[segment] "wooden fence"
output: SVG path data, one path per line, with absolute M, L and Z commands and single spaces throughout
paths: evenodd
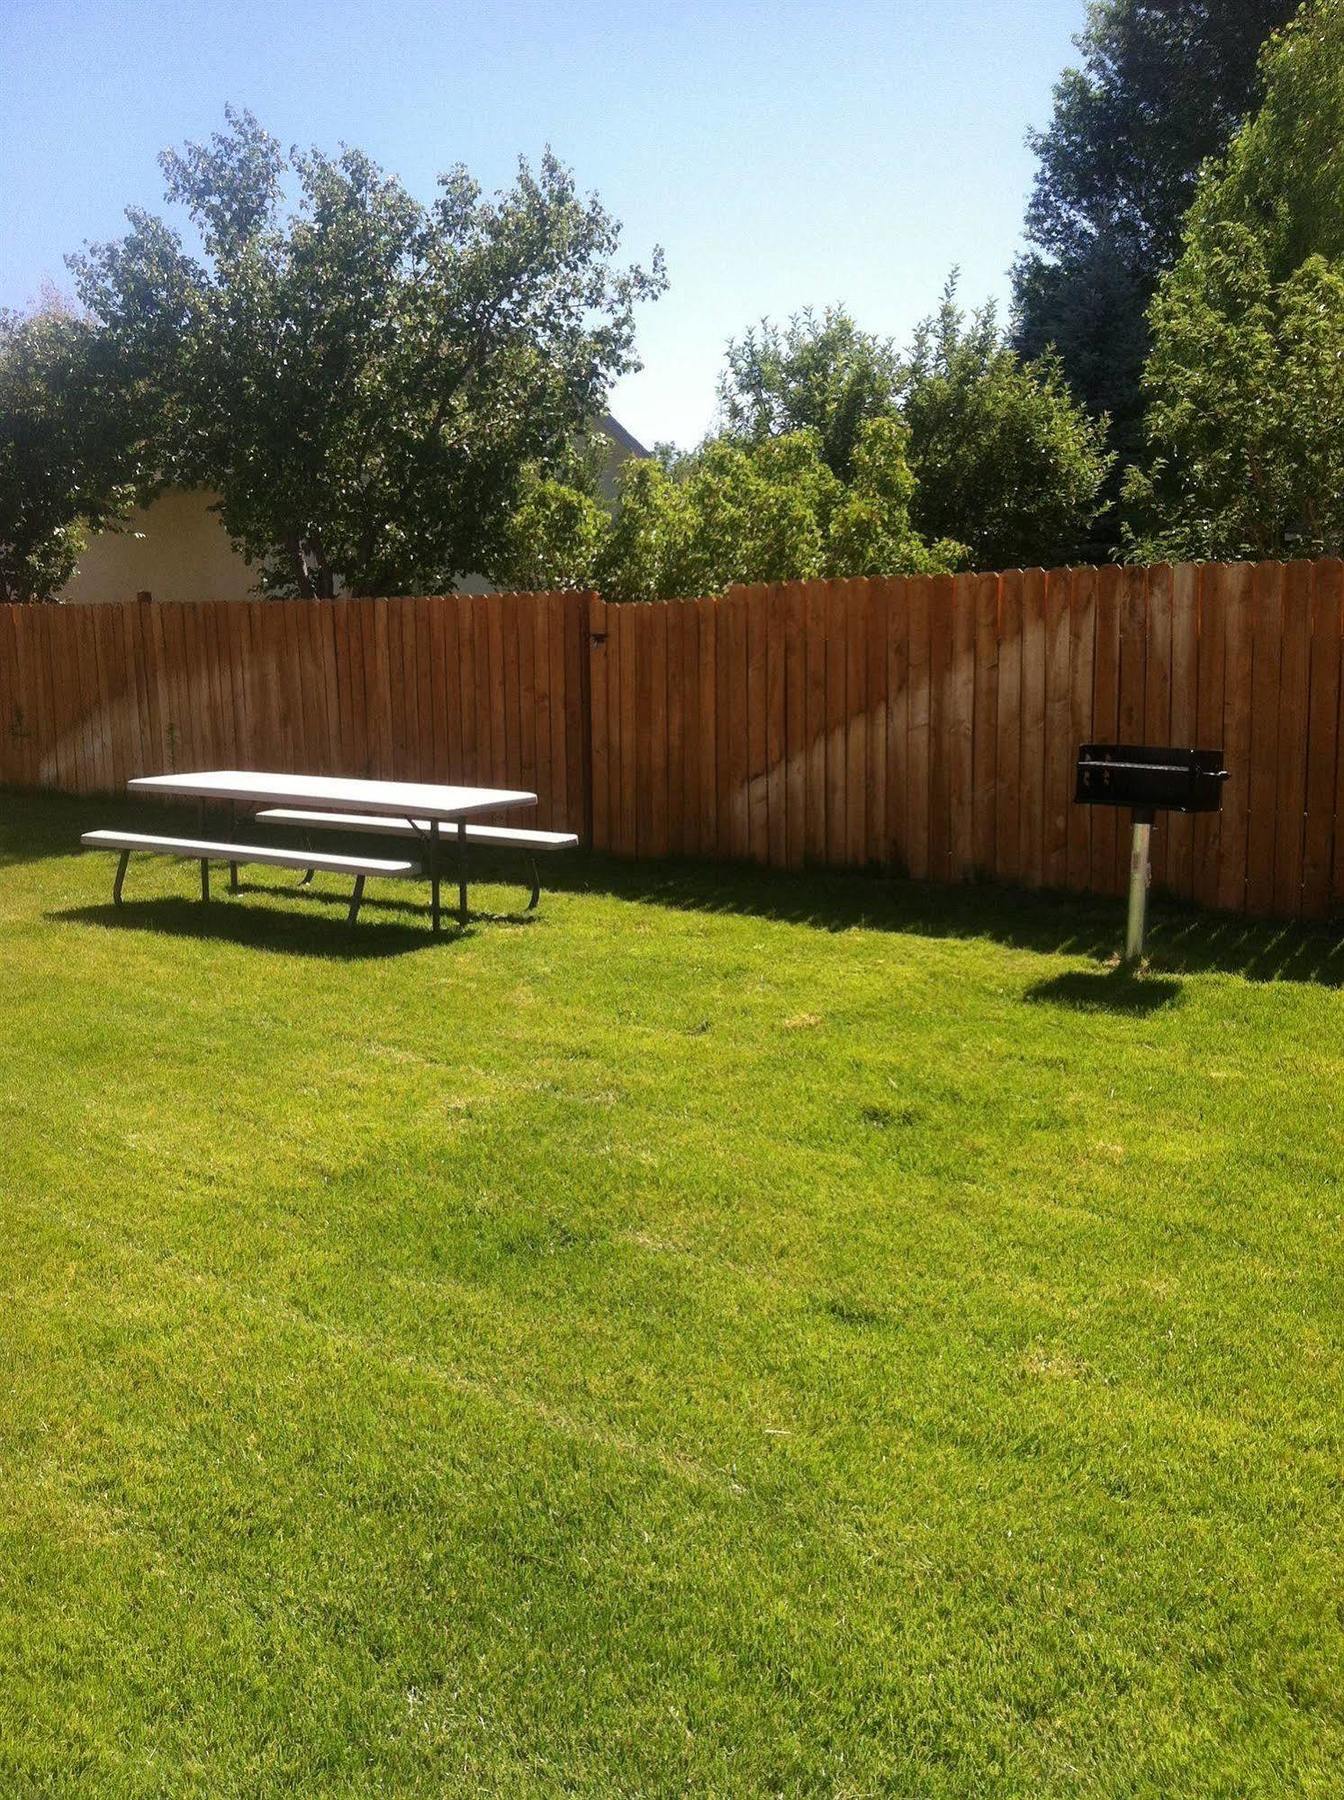
M 586 597 L 572 592 L 435 599 L 0 606 L 0 783 L 84 793 L 118 790 L 134 773 L 228 766 L 468 782 L 537 792 L 537 823 L 547 826 L 587 819 Z
M 1111 893 L 1124 886 L 1128 816 L 1071 804 L 1076 746 L 1087 739 L 1222 746 L 1232 773 L 1218 817 L 1162 817 L 1154 834 L 1154 883 L 1186 899 L 1261 915 L 1320 917 L 1344 905 L 1344 755 L 1341 746 L 1344 563 L 1311 563 L 1086 569 L 811 583 L 732 589 L 724 597 L 635 607 L 576 593 L 374 601 L 0 608 L 0 784 L 112 791 L 139 770 L 244 765 L 506 784 L 539 792 L 538 822 L 578 829 L 597 847 L 625 855 L 745 857 L 779 867 L 880 865 L 940 881 L 977 878 Z
M 739 856 L 778 866 L 879 864 L 937 880 L 985 879 L 1116 893 L 1127 876 L 1128 814 L 1072 805 L 1076 746 L 1087 740 L 1224 747 L 1231 772 L 1220 816 L 1161 816 L 1154 834 L 1154 885 L 1187 899 L 1254 914 L 1318 917 L 1344 903 L 1344 760 L 1339 753 L 1344 564 L 1336 562 L 1089 569 L 799 584 L 731 590 L 724 598 L 642 608 L 591 602 L 593 841 L 620 853 Z

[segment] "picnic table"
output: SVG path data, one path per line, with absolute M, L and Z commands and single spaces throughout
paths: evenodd
M 227 862 L 235 890 L 238 864 L 252 861 L 311 870 L 321 868 L 356 876 L 350 919 L 357 917 L 365 876 L 427 874 L 430 884 L 433 931 L 441 929 L 440 889 L 444 832 L 451 832 L 457 848 L 460 922 L 467 921 L 467 844 L 472 838 L 534 850 L 564 847 L 578 842 L 573 834 L 526 831 L 507 827 L 469 825 L 480 814 L 536 806 L 536 794 L 522 791 L 458 785 L 309 775 L 268 771 L 211 770 L 136 777 L 128 783 L 129 791 L 196 801 L 199 833 L 195 839 L 106 831 L 83 834 L 87 846 L 118 851 L 120 859 L 113 897 L 119 902 L 128 859 L 133 850 L 196 858 L 202 867 L 202 898 L 209 900 L 209 861 Z M 423 861 L 318 854 L 309 846 L 291 849 L 204 837 L 206 802 L 228 803 L 233 832 L 242 809 L 269 823 L 375 831 L 417 840 Z M 536 903 L 539 884 L 534 870 L 532 905 Z

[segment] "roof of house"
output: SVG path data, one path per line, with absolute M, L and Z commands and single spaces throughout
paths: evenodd
M 647 457 L 651 454 L 610 412 L 604 412 L 598 421 L 599 429 L 606 435 L 612 439 L 616 446 L 632 456 Z

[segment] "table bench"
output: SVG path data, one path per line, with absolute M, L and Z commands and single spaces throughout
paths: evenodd
M 118 852 L 118 861 L 113 890 L 113 904 L 121 905 L 124 881 L 131 853 L 154 854 L 198 861 L 200 865 L 202 902 L 209 902 L 209 865 L 211 861 L 229 864 L 231 889 L 237 891 L 237 871 L 240 864 L 259 864 L 303 870 L 311 868 L 355 877 L 348 918 L 351 925 L 357 920 L 367 876 L 388 877 L 419 876 L 422 872 L 419 860 L 400 860 L 329 854 L 314 855 L 310 850 L 292 850 L 278 847 L 97 829 L 83 834 L 80 841 L 85 847 Z
M 306 830 L 342 830 L 424 840 L 429 839 L 430 821 L 424 819 L 287 808 L 269 808 L 255 813 L 258 823 L 297 826 Z M 532 884 L 527 910 L 535 910 L 540 900 L 540 875 L 537 855 L 578 846 L 578 837 L 572 833 L 466 823 L 459 827 L 459 836 L 468 843 L 521 850 L 530 856 Z
M 445 840 L 457 846 L 459 926 L 467 926 L 467 830 L 479 840 L 525 844 L 533 851 L 576 841 L 567 833 L 514 833 L 500 827 L 466 826 L 467 817 L 537 805 L 537 795 L 527 791 L 356 777 L 314 775 L 280 771 L 223 769 L 183 771 L 134 777 L 127 785 L 132 795 L 195 801 L 198 820 L 193 838 L 104 831 L 89 833 L 82 840 L 88 847 L 116 850 L 121 857 L 114 896 L 119 901 L 129 853 L 136 851 L 193 858 L 202 864 L 202 896 L 207 899 L 210 861 L 231 864 L 231 885 L 236 889 L 236 868 L 244 861 L 310 871 L 323 870 L 354 875 L 357 885 L 351 908 L 352 920 L 357 913 L 366 875 L 425 876 L 429 881 L 431 924 L 435 936 L 441 931 L 441 882 Z M 315 853 L 314 849 L 235 843 L 235 826 L 224 839 L 208 835 L 204 810 L 209 803 L 226 804 L 233 822 L 242 814 L 329 812 L 338 816 L 342 829 L 358 829 L 365 819 L 389 823 L 397 835 L 421 839 L 418 861 Z M 538 892 L 534 871 L 534 904 Z

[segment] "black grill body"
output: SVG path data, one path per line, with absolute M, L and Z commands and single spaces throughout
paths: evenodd
M 1223 782 L 1227 779 L 1222 750 L 1179 749 L 1138 745 L 1092 744 L 1081 746 L 1078 756 L 1075 802 L 1133 808 L 1136 812 L 1173 811 L 1185 813 L 1216 812 L 1220 808 Z

